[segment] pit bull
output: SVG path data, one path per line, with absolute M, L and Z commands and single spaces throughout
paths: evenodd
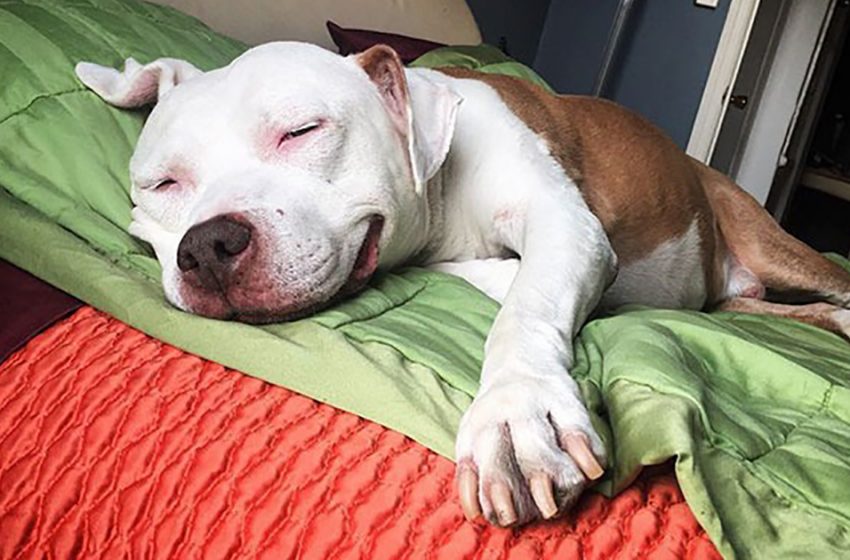
M 251 49 L 225 67 L 204 73 L 183 60 L 161 59 L 142 66 L 130 58 L 122 71 L 83 62 L 76 66 L 78 78 L 107 102 L 126 109 L 155 103 L 130 162 L 133 208 L 130 232 L 151 244 L 161 265 L 165 296 L 181 310 L 210 317 L 257 323 L 303 317 L 363 288 L 377 270 L 414 264 L 462 277 L 503 304 L 486 341 L 479 392 L 460 423 L 456 446 L 458 492 L 465 516 L 507 526 L 558 515 L 572 504 L 587 485 L 604 474 L 606 450 L 592 423 L 570 371 L 574 363 L 572 339 L 591 314 L 629 303 L 676 309 L 720 309 L 792 317 L 850 337 L 850 274 L 782 231 L 757 202 L 728 178 L 684 154 L 669 138 L 640 116 L 603 99 L 555 95 L 520 79 L 459 69 L 405 69 L 394 51 L 382 45 L 348 58 L 302 43 L 273 43 Z M 806 305 L 767 302 L 765 292 L 805 301 Z

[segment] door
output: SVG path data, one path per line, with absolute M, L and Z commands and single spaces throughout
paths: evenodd
M 758 3 L 752 14 L 752 21 L 739 50 L 728 45 L 719 47 L 687 151 L 693 156 L 726 172 L 762 204 L 766 202 L 778 167 L 785 164 L 790 135 L 798 116 L 837 0 L 775 0 Z M 719 72 L 726 66 L 726 87 L 720 90 L 716 80 L 711 90 L 715 71 Z M 740 62 L 730 79 L 728 67 L 737 58 Z
M 850 32 L 850 2 L 842 0 L 836 4 L 823 38 L 823 43 L 812 66 L 811 78 L 805 93 L 800 102 L 796 118 L 792 123 L 775 172 L 766 205 L 768 209 L 780 223 L 784 223 L 795 192 L 805 174 L 807 160 L 814 136 L 841 54 Z M 846 192 L 846 185 L 841 192 Z
M 712 167 L 731 176 L 735 175 L 740 164 L 743 148 L 750 130 L 755 112 L 767 81 L 771 61 L 776 51 L 783 21 L 787 14 L 789 0 L 779 0 L 768 2 L 762 2 L 757 11 L 738 74 L 731 88 L 727 108 L 710 161 Z

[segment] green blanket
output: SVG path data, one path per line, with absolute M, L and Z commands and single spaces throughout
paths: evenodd
M 159 268 L 148 247 L 125 233 L 130 220 L 128 160 L 145 115 L 109 107 L 77 82 L 72 67 L 80 59 L 118 66 L 129 55 L 143 62 L 161 56 L 186 58 L 205 70 L 227 63 L 245 47 L 168 8 L 120 0 L 0 1 L 0 256 L 152 335 L 187 350 L 389 426 L 450 457 L 457 421 L 475 393 L 484 338 L 498 306 L 460 279 L 411 269 L 379 278 L 358 298 L 311 318 L 293 323 L 259 327 L 208 320 L 180 313 L 165 302 L 159 282 Z M 574 372 L 612 450 L 615 466 L 601 487 L 607 493 L 625 486 L 643 466 L 676 457 L 676 472 L 689 504 L 726 557 L 823 558 L 850 555 L 850 346 L 834 335 L 789 321 L 743 316 L 631 309 L 587 325 L 577 342 L 578 364 Z M 487 48 L 437 50 L 418 62 L 427 65 L 458 64 L 540 80 L 532 72 Z

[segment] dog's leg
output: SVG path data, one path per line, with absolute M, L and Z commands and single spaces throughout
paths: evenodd
M 573 503 L 590 480 L 600 477 L 607 459 L 603 442 L 595 432 L 575 381 L 569 376 L 573 363 L 572 339 L 614 277 L 615 259 L 602 226 L 582 201 L 575 187 L 559 184 L 533 193 L 510 218 L 496 224 L 496 235 L 506 247 L 521 256 L 518 270 L 487 339 L 480 389 L 460 423 L 456 445 L 459 493 L 466 517 L 474 518 L 483 513 L 488 520 L 503 526 L 527 522 L 539 517 L 550 518 Z
M 696 164 L 720 228 L 723 238 L 737 265 L 742 265 L 758 279 L 765 288 L 781 295 L 784 299 L 823 300 L 841 307 L 850 308 L 850 273 L 785 232 L 754 199 L 725 176 L 700 164 Z M 727 291 L 726 298 L 737 295 L 734 289 Z
M 499 303 L 503 303 L 519 269 L 519 259 L 515 258 L 504 259 L 493 258 L 487 259 L 465 261 L 461 262 L 442 262 L 429 265 L 428 269 L 453 275 L 462 278 Z
M 778 316 L 792 319 L 828 330 L 850 341 L 850 310 L 827 303 L 819 303 L 804 305 L 788 305 L 769 302 L 751 298 L 733 298 L 720 304 L 715 310 L 724 311 Z

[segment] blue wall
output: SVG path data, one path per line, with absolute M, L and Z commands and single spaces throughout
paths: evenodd
M 534 61 L 547 12 L 550 4 L 550 0 L 467 0 L 481 31 L 485 42 L 498 47 L 504 38 L 509 55 L 528 65 L 532 65 Z
M 591 94 L 602 59 L 605 46 L 618 2 L 614 0 L 552 0 L 544 27 L 534 65 L 535 69 L 558 91 L 564 93 Z M 624 40 L 623 49 L 628 48 L 628 42 Z
M 699 8 L 690 0 L 637 0 L 614 69 L 607 97 L 639 112 L 666 130 L 681 147 L 686 146 L 731 0 L 721 0 L 718 9 Z M 617 5 L 617 0 L 551 0 L 534 65 L 536 69 L 556 90 L 566 93 L 591 93 L 594 84 Z

